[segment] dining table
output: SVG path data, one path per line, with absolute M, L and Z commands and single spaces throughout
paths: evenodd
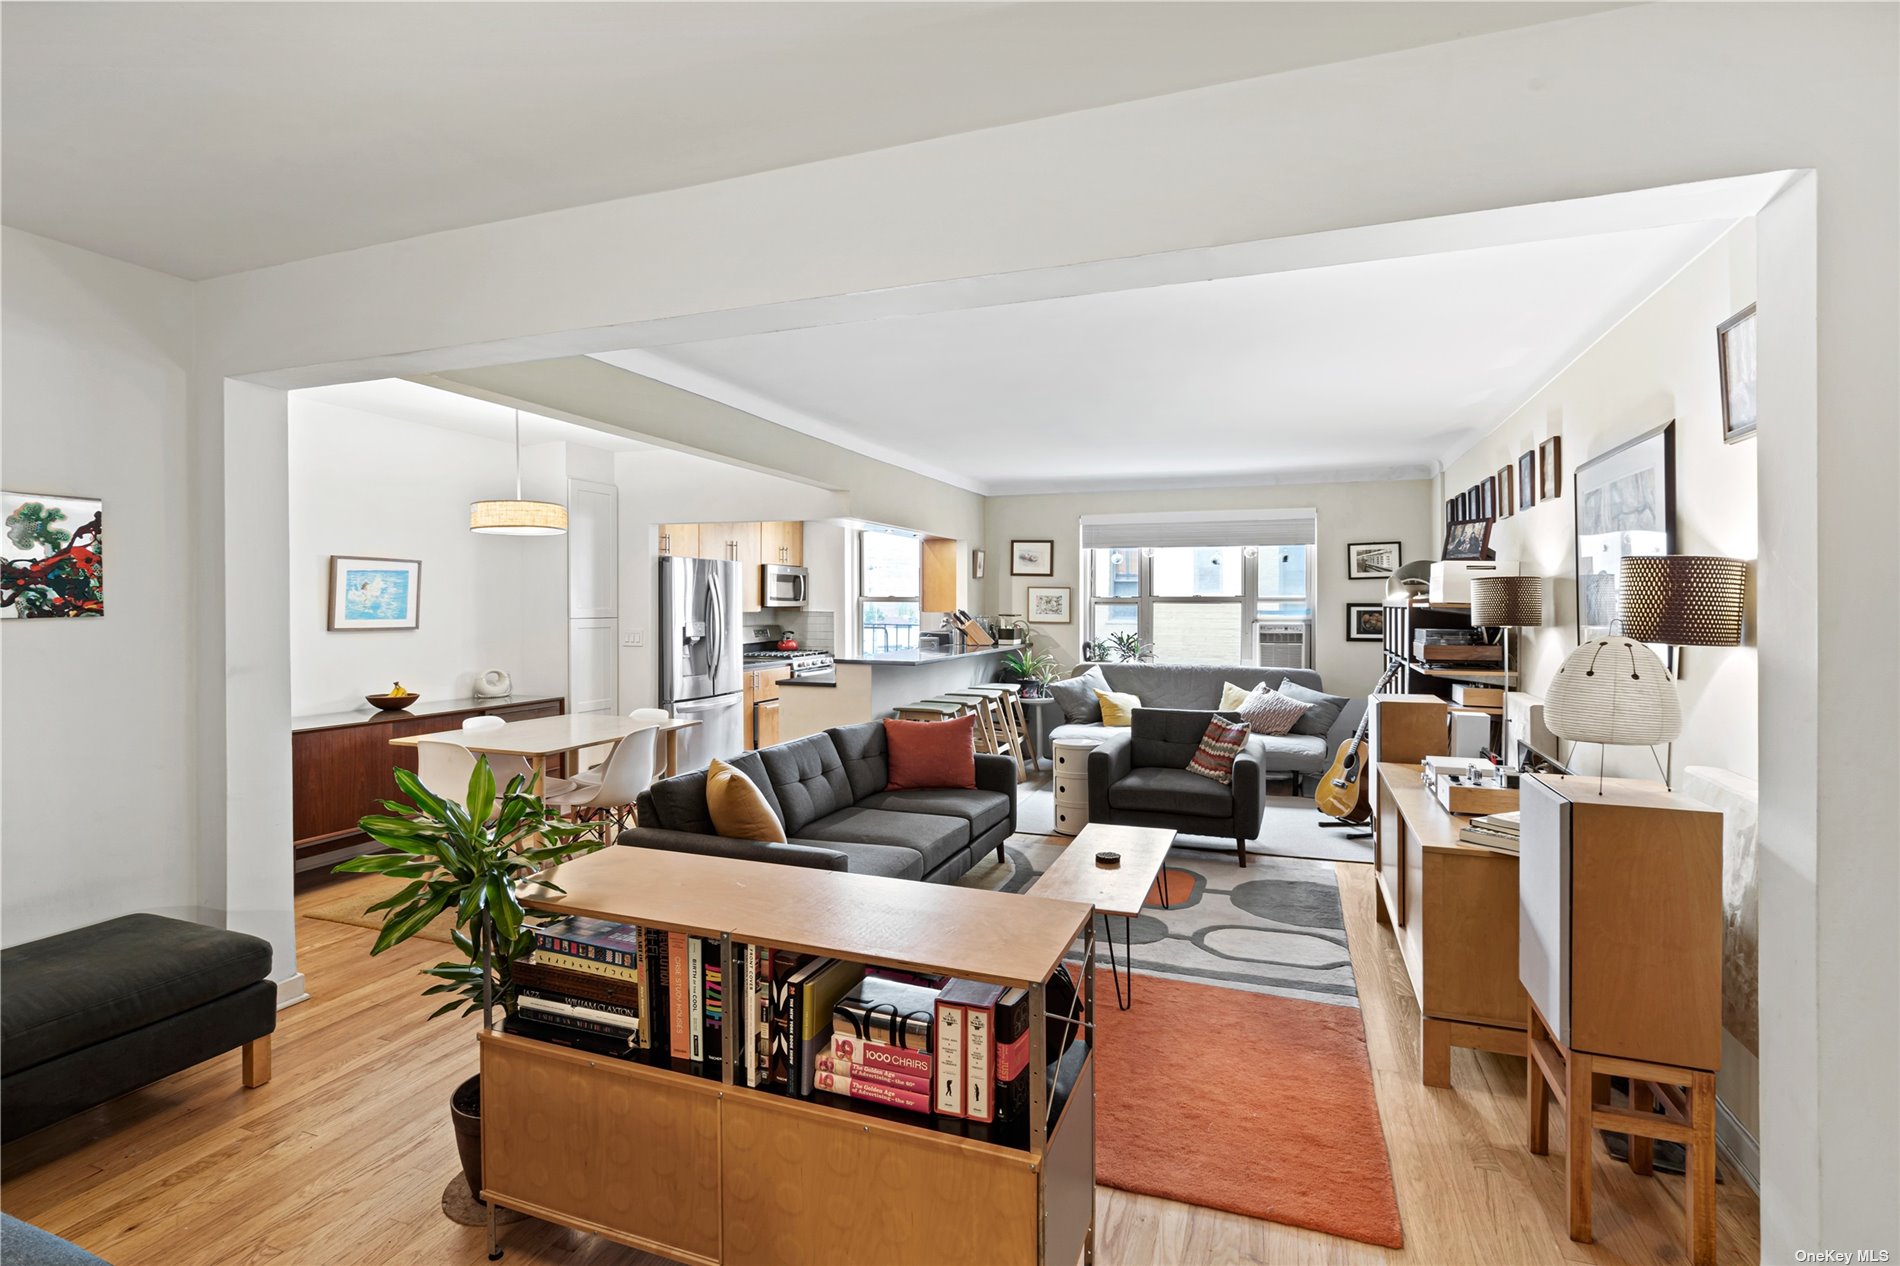
M 404 736 L 390 740 L 391 746 L 416 747 L 422 740 L 451 735 L 471 753 L 527 758 L 531 766 L 535 794 L 541 794 L 545 786 L 548 764 L 553 758 L 597 746 L 614 744 L 634 733 L 651 729 L 657 730 L 664 749 L 663 774 L 669 777 L 677 773 L 679 733 L 702 725 L 699 720 L 675 718 L 660 722 L 612 714 L 582 713 L 530 718 L 483 730 L 450 729 L 434 734 Z

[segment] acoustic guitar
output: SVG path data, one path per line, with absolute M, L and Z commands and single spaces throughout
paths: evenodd
M 1364 823 L 1371 815 L 1368 785 L 1364 773 L 1369 753 L 1366 740 L 1371 712 L 1369 703 L 1354 735 L 1341 744 L 1330 768 L 1320 782 L 1315 795 L 1316 804 L 1321 813 L 1347 823 Z M 1397 675 L 1403 665 L 1395 660 L 1373 690 L 1374 697 Z

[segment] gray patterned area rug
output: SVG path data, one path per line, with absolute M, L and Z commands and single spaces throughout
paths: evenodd
M 1244 871 L 1236 865 L 1232 848 L 1200 850 L 1177 844 L 1166 865 L 1168 906 L 1162 907 L 1159 883 L 1129 930 L 1135 969 L 1242 990 L 1357 1008 L 1358 1004 L 1335 871 L 1332 862 L 1253 856 Z M 1013 892 L 1032 891 L 1035 880 L 1071 842 L 1068 836 L 1016 834 L 1007 842 L 1003 862 L 989 857 L 958 881 L 961 885 Z M 1097 921 L 1098 970 L 1106 971 L 1108 964 L 1103 925 Z M 1110 918 L 1119 956 L 1123 935 L 1122 920 Z

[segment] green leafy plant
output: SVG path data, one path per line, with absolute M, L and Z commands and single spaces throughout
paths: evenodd
M 391 852 L 354 858 L 335 867 L 337 872 L 387 875 L 409 881 L 397 894 L 367 909 L 387 912 L 371 952 L 374 956 L 411 938 L 452 907 L 457 913 L 451 939 L 463 957 L 424 969 L 436 981 L 423 995 L 456 994 L 430 1015 L 431 1019 L 461 1007 L 463 1015 L 482 1010 L 485 999 L 513 1014 L 515 1005 L 512 965 L 532 952 L 533 942 L 517 892 L 518 884 L 551 863 L 602 847 L 599 841 L 578 842 L 593 826 L 565 821 L 525 787 L 526 779 L 518 774 L 499 795 L 487 758 L 478 757 L 462 804 L 435 795 L 409 770 L 396 768 L 395 781 L 410 801 L 382 800 L 386 813 L 363 816 L 358 827 Z
M 1143 643 L 1137 633 L 1128 631 L 1111 634 L 1097 647 L 1105 652 L 1112 649 L 1117 659 L 1123 662 L 1143 660 L 1152 655 L 1152 645 Z M 1105 653 L 1100 657 L 1105 661 L 1109 656 Z
M 1034 651 L 1026 646 L 1007 653 L 1001 661 L 1001 669 L 1006 679 L 1022 682 L 1025 686 L 1024 694 L 1039 695 L 1046 684 L 1057 676 L 1058 667 L 1054 657 L 1045 652 Z

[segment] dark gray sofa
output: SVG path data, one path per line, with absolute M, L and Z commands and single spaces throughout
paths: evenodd
M 1249 689 L 1262 682 L 1277 687 L 1287 681 L 1323 693 L 1320 675 L 1312 670 L 1272 668 L 1243 665 L 1178 665 L 1131 662 L 1079 665 L 1078 675 L 1092 667 L 1099 669 L 1113 691 L 1137 695 L 1143 708 L 1211 711 L 1218 707 L 1224 682 Z M 1341 743 L 1351 737 L 1368 704 L 1365 697 L 1349 698 L 1336 718 L 1322 732 L 1309 723 L 1296 726 L 1294 732 L 1281 736 L 1254 736 L 1249 745 L 1268 778 L 1298 777 L 1302 790 L 1309 790 L 1329 767 Z M 1098 742 L 1126 731 L 1101 724 L 1098 706 L 1089 720 L 1070 717 L 1050 730 L 1050 739 L 1075 738 Z
M 1234 763 L 1232 782 L 1226 785 L 1186 769 L 1215 713 L 1211 710 L 1137 709 L 1133 712 L 1130 727 L 1117 727 L 1089 754 L 1089 822 L 1168 829 L 1192 835 L 1234 837 L 1240 866 L 1247 865 L 1246 845 L 1260 830 L 1264 808 L 1266 775 L 1258 745 L 1261 738 L 1252 737 Z
M 271 945 L 258 937 L 151 914 L 135 914 L 0 950 L 0 1139 L 13 1139 L 240 1046 L 263 1060 L 246 1059 L 246 1085 L 258 1085 L 268 1078 L 268 1045 L 276 1021 L 276 986 L 270 979 Z
M 684 852 L 943 883 L 955 881 L 989 850 L 1002 860 L 1004 843 L 1016 826 L 1016 766 L 1008 757 L 976 755 L 976 789 L 887 791 L 888 765 L 884 725 L 874 720 L 746 753 L 730 761 L 760 788 L 786 831 L 786 845 L 720 837 L 714 830 L 705 803 L 706 773 L 698 771 L 655 782 L 637 801 L 638 824 L 619 834 L 620 845 Z

